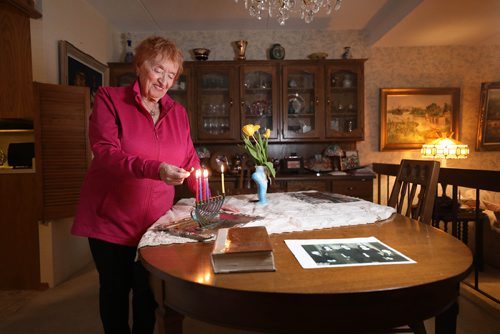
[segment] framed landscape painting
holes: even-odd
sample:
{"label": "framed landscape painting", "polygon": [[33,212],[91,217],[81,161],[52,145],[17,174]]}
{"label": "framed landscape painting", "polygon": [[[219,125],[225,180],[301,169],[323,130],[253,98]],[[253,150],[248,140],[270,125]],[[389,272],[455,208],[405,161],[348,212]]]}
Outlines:
{"label": "framed landscape painting", "polygon": [[481,84],[481,91],[480,104],[481,108],[478,125],[478,129],[476,149],[482,151],[500,150],[500,82],[487,82]]}
{"label": "framed landscape painting", "polygon": [[458,140],[458,131],[460,104],[460,88],[385,88],[380,90],[380,151],[391,150],[420,149],[423,144],[441,136],[450,136]]}

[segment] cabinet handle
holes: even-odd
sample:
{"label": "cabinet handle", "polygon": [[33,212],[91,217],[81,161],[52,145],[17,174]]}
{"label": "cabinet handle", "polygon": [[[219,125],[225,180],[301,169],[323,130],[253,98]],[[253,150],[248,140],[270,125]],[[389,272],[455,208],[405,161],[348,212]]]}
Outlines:
{"label": "cabinet handle", "polygon": [[318,106],[319,104],[319,97],[315,97],[315,102]]}
{"label": "cabinet handle", "polygon": [[353,189],[354,191],[354,187],[350,186],[349,188],[348,186],[348,190],[352,191]]}
{"label": "cabinet handle", "polygon": [[232,107],[234,103],[232,98],[230,98],[229,101],[229,105]]}
{"label": "cabinet handle", "polygon": [[241,106],[244,107],[246,103],[243,99],[241,102]]}

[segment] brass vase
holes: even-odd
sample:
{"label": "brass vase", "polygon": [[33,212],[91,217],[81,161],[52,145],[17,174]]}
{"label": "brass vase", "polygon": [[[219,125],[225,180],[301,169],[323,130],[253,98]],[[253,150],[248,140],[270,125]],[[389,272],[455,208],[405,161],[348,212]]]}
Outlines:
{"label": "brass vase", "polygon": [[235,41],[234,43],[236,47],[236,59],[239,60],[245,60],[246,58],[245,54],[248,43],[246,40],[237,40],[239,41]]}

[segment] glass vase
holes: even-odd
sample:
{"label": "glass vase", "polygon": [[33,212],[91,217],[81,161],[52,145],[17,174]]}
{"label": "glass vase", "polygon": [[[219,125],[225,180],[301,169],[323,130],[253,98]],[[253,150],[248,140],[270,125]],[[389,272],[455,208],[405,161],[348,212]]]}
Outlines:
{"label": "glass vase", "polygon": [[267,177],[266,173],[265,166],[256,166],[256,169],[254,173],[252,173],[252,179],[257,185],[258,204],[266,204],[267,202],[266,196],[268,183],[267,182]]}

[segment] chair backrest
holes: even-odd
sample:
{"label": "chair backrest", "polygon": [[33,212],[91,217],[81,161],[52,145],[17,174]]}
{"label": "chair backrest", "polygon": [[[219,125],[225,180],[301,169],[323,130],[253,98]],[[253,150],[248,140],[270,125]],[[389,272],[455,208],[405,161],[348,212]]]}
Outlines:
{"label": "chair backrest", "polygon": [[236,187],[231,193],[235,195],[244,194],[252,194],[256,192],[253,182],[251,178],[253,167],[253,165],[247,161],[246,157],[242,157],[241,162],[241,168],[238,180]]}
{"label": "chair backrest", "polygon": [[438,181],[440,167],[440,163],[436,161],[412,160],[402,159],[400,166],[388,203],[389,206],[396,208],[397,212],[418,220],[426,224],[430,224],[432,215]]}

